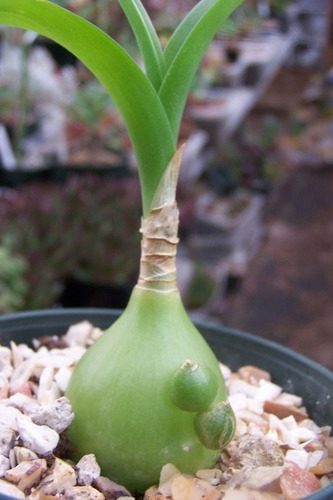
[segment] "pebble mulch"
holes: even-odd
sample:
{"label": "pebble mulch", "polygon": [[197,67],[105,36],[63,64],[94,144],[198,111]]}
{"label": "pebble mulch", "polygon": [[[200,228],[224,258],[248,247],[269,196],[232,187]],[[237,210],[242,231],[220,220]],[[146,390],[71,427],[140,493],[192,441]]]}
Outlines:
{"label": "pebble mulch", "polygon": [[[69,500],[89,499],[94,500],[135,500],[130,491],[101,475],[100,468],[93,454],[84,456],[76,465],[67,458],[70,448],[65,432],[73,418],[71,407],[64,395],[73,368],[85,351],[104,332],[85,321],[72,326],[63,337],[52,336],[33,341],[33,348],[12,342],[9,347],[0,346],[0,493],[19,499],[38,500],[64,499]],[[236,414],[237,426],[235,437],[221,455],[214,469],[200,470],[193,476],[184,475],[171,464],[166,464],[161,472],[160,483],[146,490],[144,500],[300,500],[333,482],[333,439],[330,426],[319,427],[308,415],[300,397],[286,392],[272,381],[269,373],[253,366],[243,366],[234,374],[227,366],[220,364],[229,390],[229,401]]]}

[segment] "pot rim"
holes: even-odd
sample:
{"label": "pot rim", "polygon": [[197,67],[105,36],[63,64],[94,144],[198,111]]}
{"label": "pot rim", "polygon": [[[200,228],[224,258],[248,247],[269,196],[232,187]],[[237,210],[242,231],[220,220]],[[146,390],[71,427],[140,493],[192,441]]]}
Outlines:
{"label": "pot rim", "polygon": [[[89,315],[90,319],[105,317],[105,319],[114,318],[122,313],[123,309],[99,308],[68,308],[64,309],[59,308],[51,309],[29,311],[0,315],[0,335],[1,337],[3,323],[5,323],[7,330],[16,329],[18,320],[20,320],[20,328],[22,328],[26,320],[38,318],[38,323],[41,324],[44,319],[56,316],[68,319],[68,321],[78,321],[86,319],[85,315]],[[211,322],[198,321],[191,319],[199,329],[207,329],[218,334],[222,332],[230,336],[234,335],[242,340],[273,349],[277,352],[292,358],[299,364],[305,363],[314,370],[319,372],[333,382],[333,372],[324,366],[300,353],[274,341],[269,340],[260,336]]]}

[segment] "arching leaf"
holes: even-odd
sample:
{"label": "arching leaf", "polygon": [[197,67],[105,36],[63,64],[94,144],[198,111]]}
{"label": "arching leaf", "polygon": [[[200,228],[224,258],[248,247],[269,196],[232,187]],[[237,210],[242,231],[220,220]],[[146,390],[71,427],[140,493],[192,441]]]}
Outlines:
{"label": "arching leaf", "polygon": [[163,172],[175,151],[175,142],[172,136],[167,116],[154,88],[142,71],[126,52],[114,40],[92,24],[76,15],[46,0],[0,0],[0,23],[14,26],[35,31],[61,44],[74,54],[89,68],[105,87],[108,91],[123,118],[132,141],[140,172],[143,199],[144,213],[148,211],[152,199]]}
{"label": "arching leaf", "polygon": [[179,128],[183,111],[192,82],[204,55],[209,45],[220,27],[233,10],[242,3],[243,0],[202,0],[187,16],[176,31],[165,50],[165,57],[168,65],[168,69],[165,77],[160,89],[159,94],[164,107],[168,115],[174,137],[178,136]]}
{"label": "arching leaf", "polygon": [[140,0],[118,0],[132,28],[141,52],[147,75],[154,87],[158,89],[163,79],[166,69],[164,55],[159,40],[154,27],[149,17]]}

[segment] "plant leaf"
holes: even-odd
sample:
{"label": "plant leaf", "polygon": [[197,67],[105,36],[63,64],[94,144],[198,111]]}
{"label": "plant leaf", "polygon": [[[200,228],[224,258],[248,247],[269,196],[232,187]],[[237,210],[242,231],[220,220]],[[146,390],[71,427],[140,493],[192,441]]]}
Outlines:
{"label": "plant leaf", "polygon": [[207,11],[210,7],[216,3],[216,0],[204,0],[195,5],[191,11],[187,15],[183,20],[177,27],[170,37],[168,41],[164,50],[165,61],[168,68],[172,62],[185,41],[189,34]]}
{"label": "plant leaf", "polygon": [[156,90],[160,87],[162,81],[166,70],[164,55],[157,35],[154,27],[147,13],[140,0],[118,0],[133,30],[145,65],[146,73]]}
{"label": "plant leaf", "polygon": [[153,86],[138,66],[123,49],[110,37],[92,24],[78,16],[46,0],[0,0],[0,23],[15,26],[20,28],[32,30],[52,39],[72,52],[86,65],[105,87],[108,91],[123,118],[132,142],[139,168],[142,192],[144,213],[148,212],[154,194],[164,170],[175,152],[175,146],[167,116]]}
{"label": "plant leaf", "polygon": [[181,24],[170,41],[165,51],[165,56],[168,67],[168,69],[160,89],[159,94],[164,107],[168,115],[175,139],[178,135],[179,127],[183,111],[192,82],[207,48],[217,32],[226,19],[235,8],[241,4],[243,0],[202,0],[192,10]]}

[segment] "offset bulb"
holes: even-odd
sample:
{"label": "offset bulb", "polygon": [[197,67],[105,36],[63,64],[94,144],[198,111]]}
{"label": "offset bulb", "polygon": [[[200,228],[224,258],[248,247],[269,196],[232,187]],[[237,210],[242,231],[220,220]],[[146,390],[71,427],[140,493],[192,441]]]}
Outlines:
{"label": "offset bulb", "polygon": [[218,387],[218,381],[216,376],[212,370],[208,367],[200,365],[197,361],[193,361],[188,359],[176,371],[172,378],[170,386],[170,395],[171,399],[176,406],[184,411],[197,412],[207,409],[213,401],[217,393]]}
{"label": "offset bulb", "polygon": [[232,440],[236,427],[236,419],[233,411],[228,401],[223,401],[214,405],[210,408],[208,410],[197,413],[194,420],[195,430],[201,442],[208,448],[213,450],[216,449],[222,449]]}

